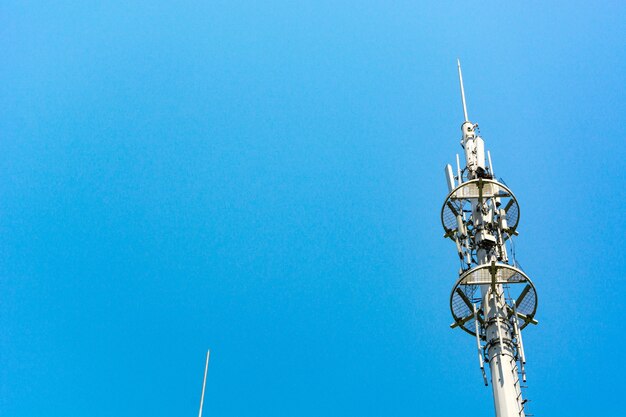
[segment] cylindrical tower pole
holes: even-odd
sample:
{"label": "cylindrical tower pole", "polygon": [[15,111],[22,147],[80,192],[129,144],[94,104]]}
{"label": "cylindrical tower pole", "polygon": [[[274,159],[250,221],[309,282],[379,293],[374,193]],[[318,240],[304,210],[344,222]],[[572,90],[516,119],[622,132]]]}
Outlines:
{"label": "cylindrical tower pole", "polygon": [[513,341],[512,327],[508,317],[508,309],[504,297],[502,285],[497,285],[489,288],[485,293],[482,305],[485,310],[485,329],[487,357],[491,374],[494,405],[497,417],[525,417],[523,408],[521,390],[517,364]]}
{"label": "cylindrical tower pole", "polygon": [[[523,409],[516,357],[513,342],[513,331],[509,316],[509,309],[506,302],[503,285],[494,283],[490,285],[481,285],[482,305],[484,316],[484,323],[487,359],[490,369],[495,412],[497,417],[526,417]],[[489,208],[477,202],[473,209],[473,217],[478,227],[488,222],[493,216],[494,205]],[[477,251],[478,266],[484,266],[496,261],[496,246],[484,246]],[[479,247],[490,240],[485,238],[485,234],[478,233],[475,238],[475,245]],[[512,315],[510,319],[516,319]]]}
{"label": "cylindrical tower pole", "polygon": [[[516,320],[515,316],[509,314],[509,308],[506,302],[503,285],[495,284],[481,286],[482,306],[484,313],[484,324],[486,345],[485,349],[491,375],[491,382],[496,417],[525,417],[515,350],[513,342],[513,327],[510,320]],[[489,250],[481,249],[477,252],[479,265],[487,265],[491,262],[495,262],[494,247]],[[483,213],[480,209],[475,211],[475,216],[479,224],[483,221]]]}
{"label": "cylindrical tower pole", "polygon": [[[517,370],[516,357],[513,344],[513,334],[502,285],[495,283],[491,285],[481,285],[481,293],[483,298],[484,322],[487,358],[491,374],[494,405],[497,417],[524,417],[521,392]],[[479,266],[485,265],[498,261],[496,256],[498,239],[491,231],[487,229],[487,225],[493,223],[497,208],[495,204],[490,205],[486,204],[486,200],[481,198],[472,203],[472,217],[478,232],[474,237],[474,244],[477,248],[477,262]],[[477,135],[471,122],[465,121],[462,126],[463,141],[465,145],[466,161],[475,169],[470,169],[470,178],[477,178],[481,168],[485,168],[485,161],[484,152],[477,152],[477,144],[482,145],[482,139]]]}

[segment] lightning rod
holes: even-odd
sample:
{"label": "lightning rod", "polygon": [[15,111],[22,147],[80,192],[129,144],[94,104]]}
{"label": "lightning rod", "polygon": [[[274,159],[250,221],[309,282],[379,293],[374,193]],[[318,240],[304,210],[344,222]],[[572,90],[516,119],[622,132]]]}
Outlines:
{"label": "lightning rod", "polygon": [[199,413],[199,417],[202,417],[203,409],[203,405],[205,392],[207,375],[210,356],[210,350],[211,349],[207,350],[205,366],[202,390],[200,402]]}

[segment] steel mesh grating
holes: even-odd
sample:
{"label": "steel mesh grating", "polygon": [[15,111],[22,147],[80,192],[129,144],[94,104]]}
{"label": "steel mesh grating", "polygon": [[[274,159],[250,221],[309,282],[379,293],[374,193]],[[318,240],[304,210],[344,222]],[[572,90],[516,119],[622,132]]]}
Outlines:
{"label": "steel mesh grating", "polygon": [[516,204],[512,204],[507,211],[505,216],[509,227],[512,228],[516,227],[518,223],[519,219],[519,206]]}
{"label": "steel mesh grating", "polygon": [[494,196],[497,200],[498,207],[503,207],[507,209],[505,215],[510,233],[516,229],[519,219],[519,207],[515,198],[511,191],[504,185],[491,180],[472,180],[462,184],[450,193],[445,202],[441,212],[441,220],[446,233],[457,230],[456,213],[462,213],[464,207],[468,210],[477,202],[480,196],[486,204],[492,204]]}
{"label": "steel mesh grating", "polygon": [[457,213],[460,213],[462,209],[462,204],[458,201],[450,200],[444,207],[442,216],[444,228],[446,232],[456,230],[458,226],[455,214],[450,206],[451,205]]}
{"label": "steel mesh grating", "polygon": [[[486,266],[474,268],[463,275],[462,283],[467,284],[488,284],[492,282],[492,274],[490,270],[490,266],[486,265]],[[501,264],[497,264],[495,275],[497,283],[513,283],[524,282],[527,278],[520,272],[507,265]]]}
{"label": "steel mesh grating", "polygon": [[[453,313],[456,318],[461,318],[465,317],[471,313],[469,306],[465,303],[459,294],[455,292],[453,296],[452,303],[452,309]],[[462,286],[458,288],[460,288],[463,293],[467,296],[467,288],[470,286]]]}
{"label": "steel mesh grating", "polygon": [[[474,313],[456,291],[453,294],[451,302],[451,308],[455,321],[458,320],[463,319]],[[476,292],[477,286],[475,285],[461,285],[457,288],[469,299],[471,303],[480,303],[480,298],[476,299],[474,296]],[[475,321],[473,317],[462,325],[462,327],[471,331],[475,328],[474,321]]]}
{"label": "steel mesh grating", "polygon": [[505,279],[509,282],[512,283],[520,282],[524,282],[526,279],[522,274],[518,272],[512,271],[514,273],[510,274],[506,274],[509,276]]}
{"label": "steel mesh grating", "polygon": [[525,296],[517,307],[517,311],[527,316],[531,316],[534,315],[537,303],[537,299],[535,289],[531,288],[529,292]]}

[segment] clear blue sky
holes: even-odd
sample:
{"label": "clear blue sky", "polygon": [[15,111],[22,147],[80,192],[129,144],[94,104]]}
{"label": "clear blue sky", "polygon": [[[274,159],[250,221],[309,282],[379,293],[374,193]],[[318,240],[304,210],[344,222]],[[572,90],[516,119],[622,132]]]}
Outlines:
{"label": "clear blue sky", "polygon": [[455,58],[462,59],[470,118],[479,123],[497,172],[517,194],[522,210],[516,254],[539,290],[539,326],[525,331],[531,410],[536,416],[623,416],[626,264],[625,247],[626,5],[619,1],[464,5],[460,3],[292,1],[243,2],[229,1],[144,1],[4,1],[0,9],[0,409],[1,416],[192,416],[197,412],[206,347],[212,347],[205,416],[492,416],[491,390],[482,386],[473,338],[450,328],[448,299],[458,268],[454,246],[444,238],[438,214],[447,190],[442,168],[458,153],[461,117]]}

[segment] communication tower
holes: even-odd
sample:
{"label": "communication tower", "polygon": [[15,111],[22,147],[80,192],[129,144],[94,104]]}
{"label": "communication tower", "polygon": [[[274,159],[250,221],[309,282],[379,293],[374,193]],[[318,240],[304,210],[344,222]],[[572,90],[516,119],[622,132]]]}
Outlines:
{"label": "communication tower", "polygon": [[521,331],[529,324],[538,324],[534,318],[537,308],[537,294],[534,284],[517,263],[513,251],[510,258],[507,245],[512,246],[512,237],[516,236],[520,213],[518,202],[511,190],[500,180],[496,179],[489,151],[485,152],[484,140],[479,136],[478,125],[469,121],[468,117],[460,61],[457,62],[464,116],[461,144],[465,154],[465,167],[461,169],[459,155],[456,156],[456,174],[450,164],[446,165],[445,172],[449,192],[441,211],[441,219],[445,232],[444,237],[449,238],[455,243],[460,263],[459,276],[451,292],[450,306],[454,322],[451,327],[458,327],[475,337],[479,364],[484,384],[489,385],[484,363],[489,367],[496,417],[520,417],[531,416],[525,412],[526,401],[522,396],[522,383],[526,382],[525,366],[526,362]]}

